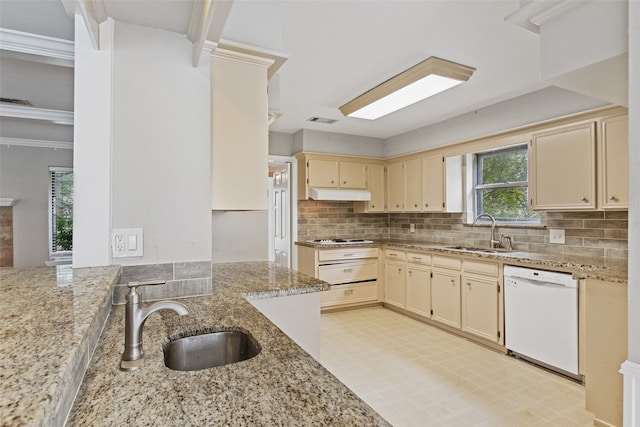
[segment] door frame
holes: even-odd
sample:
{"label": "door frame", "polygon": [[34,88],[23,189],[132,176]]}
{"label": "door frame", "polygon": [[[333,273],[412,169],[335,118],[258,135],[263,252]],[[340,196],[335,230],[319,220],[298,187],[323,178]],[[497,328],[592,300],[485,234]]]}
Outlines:
{"label": "door frame", "polygon": [[[297,208],[298,194],[298,190],[297,186],[298,180],[298,167],[296,157],[273,155],[269,155],[267,161],[279,163],[290,163],[290,187],[288,205],[290,208],[290,226],[289,235],[291,239],[290,252],[291,268],[297,271],[298,261],[298,256],[295,243],[297,240],[298,216]],[[269,247],[269,259],[272,260],[275,252],[274,245],[272,238],[272,222],[271,218],[272,206],[272,194],[273,196],[272,186],[270,186],[269,203]]]}

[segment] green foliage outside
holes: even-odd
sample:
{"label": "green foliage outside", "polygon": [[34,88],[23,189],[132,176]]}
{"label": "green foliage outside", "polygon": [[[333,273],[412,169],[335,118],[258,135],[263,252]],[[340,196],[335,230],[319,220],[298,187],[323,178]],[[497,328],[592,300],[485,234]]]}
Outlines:
{"label": "green foliage outside", "polygon": [[73,173],[69,173],[60,177],[56,195],[56,213],[55,224],[56,228],[55,232],[57,251],[72,251],[73,219],[73,186],[74,182]]}
{"label": "green foliage outside", "polygon": [[478,165],[478,183],[483,185],[515,183],[521,183],[521,185],[501,188],[486,188],[477,190],[478,213],[487,213],[498,219],[515,221],[520,220],[532,220],[538,218],[537,213],[528,210],[527,173],[527,151],[526,146],[520,149],[503,151],[481,156]]}

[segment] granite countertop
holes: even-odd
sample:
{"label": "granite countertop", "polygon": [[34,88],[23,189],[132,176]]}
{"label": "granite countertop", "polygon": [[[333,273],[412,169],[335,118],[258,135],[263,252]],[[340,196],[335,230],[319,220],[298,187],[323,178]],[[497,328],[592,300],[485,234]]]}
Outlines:
{"label": "granite countertop", "polygon": [[0,422],[1,426],[44,425],[62,425],[81,382],[83,374],[108,315],[111,303],[111,290],[120,275],[120,266],[73,269],[69,266],[27,268],[0,268]]}
{"label": "granite countertop", "polygon": [[537,268],[557,270],[571,272],[577,279],[592,279],[605,281],[618,284],[627,284],[628,276],[627,272],[628,267],[626,261],[617,261],[606,260],[602,258],[574,257],[561,254],[537,253],[520,251],[498,252],[493,253],[487,252],[480,252],[450,249],[456,244],[424,243],[413,241],[386,240],[377,241],[372,244],[357,244],[341,245],[337,244],[327,245],[311,242],[296,242],[297,245],[321,249],[333,249],[349,247],[387,247],[408,250],[427,251],[455,255],[462,255],[499,261]]}
{"label": "granite countertop", "polygon": [[[124,307],[116,305],[113,309],[69,418],[68,425],[148,425],[179,426],[202,425],[267,426],[317,425],[382,426],[388,423],[252,306],[244,297],[265,298],[328,290],[326,283],[288,269],[278,268],[267,262],[213,264],[213,295],[181,299],[191,314],[181,317],[171,311],[163,310],[149,317],[144,328],[144,347],[147,359],[145,365],[138,371],[122,372],[118,368],[123,347]],[[222,328],[249,331],[263,347],[261,353],[249,360],[217,368],[186,372],[174,371],[164,367],[162,345],[172,338],[199,332],[214,331]]]}

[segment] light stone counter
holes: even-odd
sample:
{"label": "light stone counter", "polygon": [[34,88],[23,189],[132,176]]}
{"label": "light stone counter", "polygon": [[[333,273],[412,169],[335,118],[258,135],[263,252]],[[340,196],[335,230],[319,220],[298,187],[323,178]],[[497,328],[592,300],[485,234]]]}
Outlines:
{"label": "light stone counter", "polygon": [[[213,265],[213,295],[179,300],[188,307],[190,314],[182,317],[165,310],[150,316],[144,328],[144,347],[147,358],[145,365],[139,371],[123,372],[118,369],[123,346],[124,307],[118,306],[113,309],[69,418],[68,426],[100,425],[105,426],[137,425],[188,426],[221,425],[244,426],[387,426],[388,423],[253,307],[244,297],[265,298],[328,290],[327,284],[311,277],[263,262],[217,264]],[[262,346],[262,353],[249,360],[221,367],[189,372],[172,371],[164,366],[162,347],[171,338],[220,329],[248,330]]]}
{"label": "light stone counter", "polygon": [[353,244],[345,245],[333,244],[329,246],[311,242],[296,242],[297,245],[311,247],[318,249],[333,249],[351,247],[379,247],[383,249],[387,247],[405,250],[412,250],[453,255],[462,255],[470,257],[474,257],[527,267],[569,272],[579,279],[592,279],[619,284],[627,284],[627,262],[623,260],[619,261],[606,260],[602,258],[576,257],[558,254],[538,253],[518,251],[480,252],[464,250],[451,249],[455,244],[444,245],[440,243],[424,243],[413,241],[386,240],[375,242],[371,244]]}
{"label": "light stone counter", "polygon": [[111,290],[117,281],[120,271],[120,266],[72,269],[69,265],[26,269],[0,268],[0,426],[62,426],[70,408],[110,310],[111,306]]}

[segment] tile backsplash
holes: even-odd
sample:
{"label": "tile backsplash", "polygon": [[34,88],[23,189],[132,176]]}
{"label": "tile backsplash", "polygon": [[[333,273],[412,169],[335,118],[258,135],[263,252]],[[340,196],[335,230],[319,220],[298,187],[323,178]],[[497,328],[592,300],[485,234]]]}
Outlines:
{"label": "tile backsplash", "polygon": [[[464,223],[465,215],[458,213],[401,213],[359,214],[354,212],[354,202],[336,202],[298,201],[298,240],[302,241],[323,238],[361,238],[375,240],[389,239],[441,244],[457,244],[471,246],[488,246],[490,237],[490,227],[485,225],[472,226]],[[626,260],[628,256],[627,232],[628,224],[628,211],[610,212],[595,211],[591,212],[540,212],[541,224],[537,226],[496,226],[497,238],[502,234],[511,236],[515,250],[545,253],[564,254],[574,256],[585,256],[619,260]],[[549,229],[565,229],[565,244],[549,244]],[[410,224],[415,224],[416,232],[410,232]]]}

